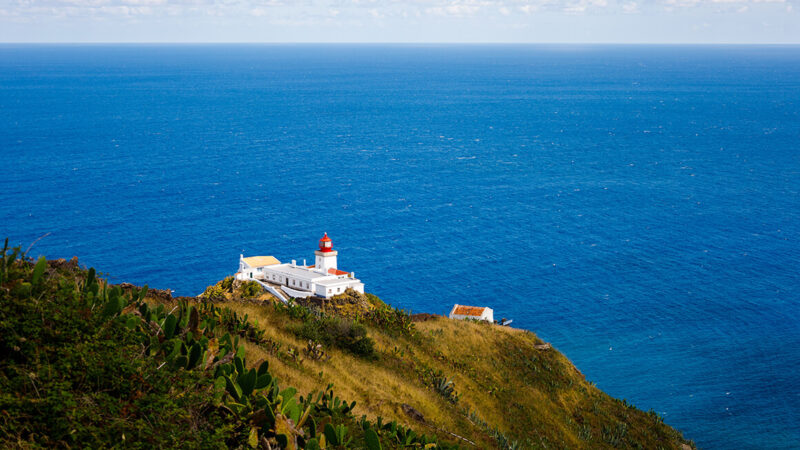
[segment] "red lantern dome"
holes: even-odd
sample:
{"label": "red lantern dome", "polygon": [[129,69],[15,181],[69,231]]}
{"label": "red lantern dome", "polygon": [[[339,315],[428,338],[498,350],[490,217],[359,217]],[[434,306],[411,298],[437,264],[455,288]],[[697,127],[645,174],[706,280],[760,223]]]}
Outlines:
{"label": "red lantern dome", "polygon": [[323,237],[319,240],[319,247],[320,251],[325,252],[329,252],[333,251],[332,246],[332,240],[327,236],[326,232]]}

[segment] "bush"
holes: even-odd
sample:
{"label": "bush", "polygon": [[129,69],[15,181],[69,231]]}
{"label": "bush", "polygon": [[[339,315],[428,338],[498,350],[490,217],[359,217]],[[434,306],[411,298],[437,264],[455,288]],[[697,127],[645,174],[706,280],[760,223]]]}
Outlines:
{"label": "bush", "polygon": [[212,285],[208,286],[201,296],[201,297],[211,301],[220,300],[224,300],[224,293],[222,289],[219,285]]}
{"label": "bush", "polygon": [[434,374],[432,382],[434,389],[438,393],[446,399],[452,403],[457,403],[459,399],[459,395],[456,393],[455,388],[453,381],[449,379],[440,372]]}
{"label": "bush", "polygon": [[373,294],[369,293],[365,293],[365,297],[366,297],[369,303],[376,307],[387,307],[386,303],[382,301],[379,297]]}
{"label": "bush", "polygon": [[239,289],[240,295],[245,298],[250,298],[258,296],[262,292],[263,288],[255,281],[247,281],[242,284]]}
{"label": "bush", "polygon": [[326,316],[321,318],[305,321],[297,333],[300,337],[316,342],[321,343],[326,346],[336,346],[356,355],[364,357],[370,357],[374,355],[374,341],[367,334],[366,328],[362,325],[353,321],[336,317],[330,317]]}
{"label": "bush", "polygon": [[231,291],[232,289],[234,278],[233,276],[228,276],[219,283],[220,287],[225,291]]}
{"label": "bush", "polygon": [[397,332],[408,335],[414,334],[415,328],[409,313],[404,310],[396,309],[384,304],[383,306],[375,308],[367,313],[365,318],[379,327],[383,330],[389,332]]}

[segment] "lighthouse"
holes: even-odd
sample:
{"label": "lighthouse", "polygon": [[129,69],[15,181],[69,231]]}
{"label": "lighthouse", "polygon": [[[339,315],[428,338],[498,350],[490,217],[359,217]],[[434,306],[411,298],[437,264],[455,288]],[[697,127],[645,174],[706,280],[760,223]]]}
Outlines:
{"label": "lighthouse", "polygon": [[326,232],[318,243],[318,250],[315,251],[316,259],[316,265],[307,266],[304,259],[302,265],[298,265],[295,259],[289,263],[282,263],[271,256],[240,257],[239,271],[235,274],[237,280],[258,280],[262,285],[281,290],[289,297],[302,298],[313,296],[324,298],[329,298],[342,294],[350,289],[360,293],[364,293],[364,284],[356,278],[354,273],[341,270],[337,268],[337,258],[338,252],[333,249],[332,242]]}
{"label": "lighthouse", "polygon": [[315,251],[316,258],[315,263],[315,268],[326,274],[332,269],[337,270],[337,258],[338,252],[332,249],[332,241],[328,236],[326,232],[323,237],[319,241],[319,250]]}

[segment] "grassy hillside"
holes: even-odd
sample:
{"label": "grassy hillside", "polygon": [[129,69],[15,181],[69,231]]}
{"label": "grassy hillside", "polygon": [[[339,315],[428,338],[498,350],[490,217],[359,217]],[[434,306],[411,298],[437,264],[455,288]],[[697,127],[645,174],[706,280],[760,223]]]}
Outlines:
{"label": "grassy hillside", "polygon": [[107,284],[72,261],[33,261],[6,245],[0,263],[0,447],[38,447],[367,448],[681,448],[685,440],[658,417],[611,398],[589,384],[565,357],[528,332],[485,324],[452,321],[431,315],[418,322],[371,296],[351,293],[332,302],[282,305],[251,286],[224,280],[208,291],[205,299],[172,299],[163,292]]}
{"label": "grassy hillside", "polygon": [[[266,344],[245,343],[246,350],[251,359],[268,359],[275,374],[287,383],[306,391],[332,382],[343,396],[356,401],[355,414],[392,419],[419,430],[446,436],[451,432],[466,439],[455,439],[464,447],[502,447],[514,443],[522,448],[680,448],[692,445],[653,412],[646,413],[625,402],[612,398],[587,381],[566,357],[528,331],[471,321],[454,321],[441,316],[421,315],[415,320],[391,308],[375,296],[350,293],[322,303],[283,307],[270,302],[246,301],[235,295],[225,306],[255,322],[264,333]],[[374,342],[372,354],[364,355],[334,342],[322,348],[331,359],[314,360],[304,352],[309,345],[308,322],[320,321],[329,316],[349,319],[365,328],[367,336]],[[299,359],[288,357],[289,353],[300,353]]]}

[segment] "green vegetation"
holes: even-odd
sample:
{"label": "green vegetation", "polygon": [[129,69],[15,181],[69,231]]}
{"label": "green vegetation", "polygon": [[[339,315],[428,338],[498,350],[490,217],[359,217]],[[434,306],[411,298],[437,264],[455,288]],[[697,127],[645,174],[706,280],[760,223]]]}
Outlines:
{"label": "green vegetation", "polygon": [[434,376],[433,381],[433,386],[436,391],[444,398],[453,403],[456,403],[458,400],[458,396],[455,390],[454,383],[443,375],[440,373]]}
{"label": "green vegetation", "polygon": [[10,250],[5,246],[0,263],[0,448],[65,446],[106,447],[115,443],[128,443],[133,447],[179,446],[186,442],[205,447],[224,447],[231,434],[222,411],[207,402],[207,394],[213,387],[213,380],[199,372],[161,366],[165,360],[144,355],[143,335],[133,330],[135,316],[118,314],[127,303],[141,301],[143,290],[134,298],[123,298],[120,289],[100,285],[93,270],[76,272],[50,267],[41,258],[34,267],[18,249]]}
{"label": "green vegetation", "polygon": [[374,356],[374,341],[368,337],[366,327],[351,320],[337,317],[323,316],[319,318],[312,316],[308,320],[304,321],[296,332],[297,335],[313,342],[317,342],[325,346],[336,346],[350,352],[355,355],[365,357]]}
{"label": "green vegetation", "polygon": [[5,245],[0,263],[0,447],[148,447],[365,449],[418,448],[683,448],[692,446],[656,414],[643,412],[596,389],[556,350],[543,347],[540,339],[526,331],[428,316],[422,322],[374,297],[353,292],[318,304],[312,299],[286,305],[229,278],[209,288],[201,299],[173,300],[144,289],[114,287],[97,278],[94,270],[42,259],[35,262]]}
{"label": "green vegetation", "polygon": [[227,309],[205,304],[194,306],[184,302],[169,306],[144,302],[148,288],[127,293],[96,278],[95,271],[67,271],[51,268],[43,258],[34,265],[17,249],[8,250],[6,241],[0,267],[0,423],[0,447],[86,446],[177,447],[323,448],[432,446],[450,447],[435,436],[418,435],[404,431],[400,442],[397,422],[388,427],[352,415],[355,402],[342,402],[329,387],[302,397],[292,386],[281,389],[266,360],[250,368],[240,338],[264,343],[263,335],[245,318]]}
{"label": "green vegetation", "polygon": [[273,298],[270,294],[265,291],[261,285],[254,281],[241,281],[235,280],[233,276],[228,276],[214,285],[208,286],[200,296],[204,300],[215,302],[250,299],[263,301]]}

